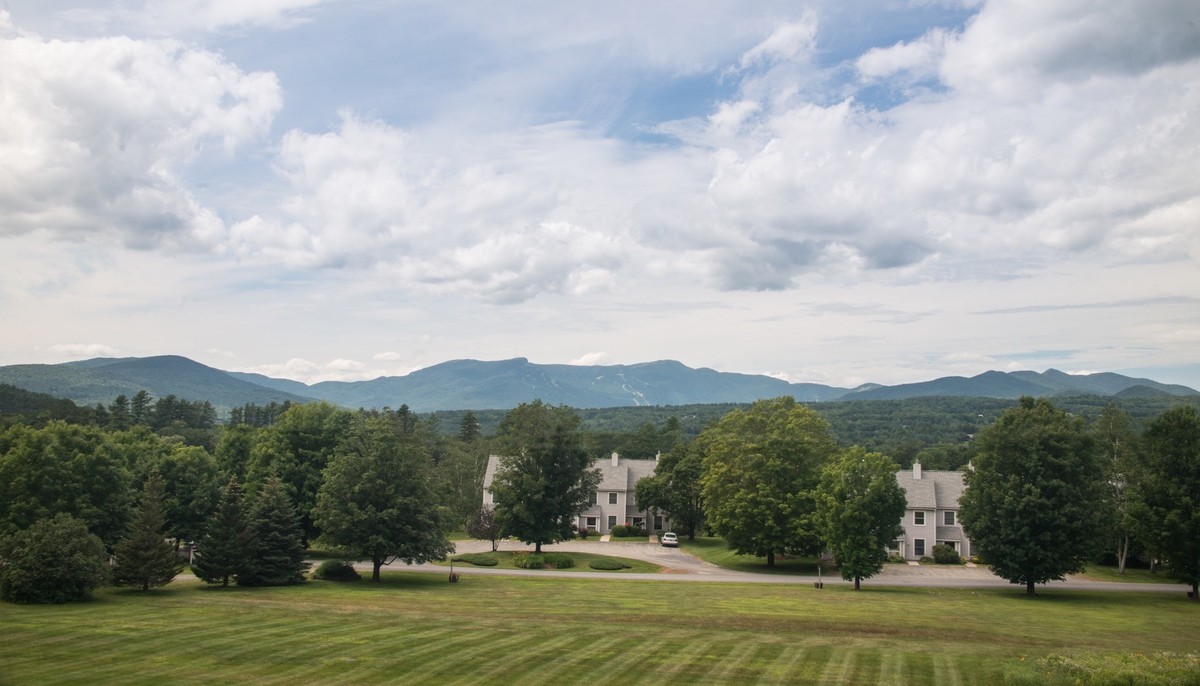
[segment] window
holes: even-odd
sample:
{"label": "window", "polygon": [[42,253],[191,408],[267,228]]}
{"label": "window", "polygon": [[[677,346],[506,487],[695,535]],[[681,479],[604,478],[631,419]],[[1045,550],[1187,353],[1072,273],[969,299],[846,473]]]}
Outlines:
{"label": "window", "polygon": [[634,517],[632,521],[633,526],[640,529],[644,527],[644,518],[638,517]]}
{"label": "window", "polygon": [[662,515],[654,515],[654,530],[663,530],[663,519]]}
{"label": "window", "polygon": [[593,491],[590,495],[590,505],[594,505],[593,506],[597,504],[597,493]]}
{"label": "window", "polygon": [[614,515],[608,515],[608,529],[610,530],[617,525],[617,517]]}
{"label": "window", "polygon": [[597,521],[598,517],[590,516],[586,518],[586,527],[594,530],[597,526]]}
{"label": "window", "polygon": [[955,511],[945,511],[944,514],[944,526],[955,526]]}
{"label": "window", "polygon": [[914,552],[915,556],[920,557],[925,556],[925,539],[914,539]]}
{"label": "window", "polygon": [[916,511],[913,513],[914,519],[914,525],[921,526],[925,525],[925,511]]}
{"label": "window", "polygon": [[618,494],[615,492],[610,492],[608,495],[608,503],[613,505],[617,504],[618,500]]}

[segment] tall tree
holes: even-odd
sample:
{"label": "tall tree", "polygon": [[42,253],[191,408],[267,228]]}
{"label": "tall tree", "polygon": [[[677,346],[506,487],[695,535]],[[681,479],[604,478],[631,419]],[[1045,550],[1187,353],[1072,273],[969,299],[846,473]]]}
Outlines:
{"label": "tall tree", "polygon": [[0,535],[12,533],[30,526],[38,520],[65,513],[83,520],[90,530],[111,547],[123,533],[129,517],[132,497],[130,469],[122,451],[114,447],[123,434],[107,434],[99,429],[53,421],[40,430],[18,424],[0,433]]}
{"label": "tall tree", "polygon": [[371,559],[373,566],[372,580],[378,582],[382,566],[397,560],[410,564],[441,560],[454,549],[446,537],[444,518],[433,490],[428,458],[421,444],[409,433],[397,434],[395,425],[385,419],[358,416],[325,472],[324,481],[318,493],[314,521],[323,532],[323,539]]}
{"label": "tall tree", "polygon": [[237,583],[241,586],[268,586],[296,584],[305,581],[305,573],[311,565],[304,561],[303,529],[281,479],[276,475],[270,475],[261,486],[248,516],[249,537],[253,544],[249,562],[243,572],[237,575]]}
{"label": "tall tree", "polygon": [[1117,559],[1119,574],[1124,574],[1126,563],[1131,547],[1133,530],[1139,525],[1132,507],[1131,492],[1138,480],[1141,470],[1134,447],[1135,435],[1128,415],[1113,403],[1108,403],[1095,424],[1094,431],[1101,454],[1103,465],[1107,471],[1108,494],[1112,519],[1110,539]]}
{"label": "tall tree", "polygon": [[204,534],[199,541],[195,560],[191,566],[195,576],[210,584],[218,583],[223,587],[227,587],[230,580],[248,569],[250,557],[256,546],[251,538],[244,507],[244,494],[235,476],[230,478],[222,493],[215,512],[207,521]]}
{"label": "tall tree", "polygon": [[258,485],[270,474],[277,474],[282,480],[301,520],[305,544],[320,533],[312,520],[312,510],[316,503],[316,494],[322,482],[322,473],[334,453],[352,418],[351,413],[327,403],[323,402],[292,406],[273,424],[261,430],[257,435],[257,441],[252,449],[246,479],[249,484]]}
{"label": "tall tree", "polygon": [[467,522],[466,533],[473,538],[480,540],[489,540],[493,552],[498,551],[498,543],[502,534],[502,527],[493,507],[485,505],[478,509],[472,518]]}
{"label": "tall tree", "polygon": [[475,513],[479,506],[488,454],[484,442],[480,441],[469,443],[454,440],[448,442],[434,468],[435,488],[440,495],[444,506],[448,509],[451,524],[456,527],[463,526]]}
{"label": "tall tree", "polygon": [[577,518],[587,507],[600,479],[599,471],[591,468],[591,461],[580,447],[579,416],[567,407],[550,407],[538,401],[522,404],[507,414],[500,424],[499,437],[505,452],[491,486],[496,512],[506,533],[534,546],[539,553],[542,545],[570,538],[574,533]]}
{"label": "tall tree", "polygon": [[206,521],[217,505],[221,492],[219,473],[215,459],[205,450],[196,446],[177,446],[156,465],[164,480],[166,516],[169,534],[177,540],[176,547],[182,542],[198,540],[204,530]]}
{"label": "tall tree", "polygon": [[135,424],[149,424],[151,419],[152,406],[151,405],[151,396],[146,390],[142,389],[137,392],[133,397],[130,403],[130,413],[131,421]]}
{"label": "tall tree", "polygon": [[1191,598],[1200,601],[1200,415],[1194,407],[1181,405],[1162,414],[1149,425],[1143,437],[1145,442],[1146,475],[1138,494],[1153,542],[1153,547],[1175,576],[1191,586]]}
{"label": "tall tree", "polygon": [[161,476],[155,471],[149,475],[144,485],[136,512],[130,523],[126,537],[116,544],[114,552],[113,582],[117,585],[139,585],[143,591],[169,583],[184,567],[175,550],[174,545],[165,539],[164,488]]}
{"label": "tall tree", "polygon": [[748,410],[733,410],[704,431],[696,441],[705,456],[705,471],[702,481],[707,521],[736,553],[766,557],[767,567],[774,567],[777,553],[814,553],[820,543],[813,496],[821,466],[838,451],[827,424],[815,411],[798,404],[791,396],[755,402]]}
{"label": "tall tree", "polygon": [[701,479],[704,471],[704,455],[694,443],[677,446],[659,459],[654,475],[639,480],[635,488],[635,500],[640,507],[661,510],[667,514],[674,530],[688,534],[689,539],[694,540],[696,531],[704,521],[704,505]]}
{"label": "tall tree", "polygon": [[993,573],[1013,583],[1024,584],[1028,595],[1034,595],[1036,584],[1064,578],[1066,574],[1082,571],[1102,542],[1106,520],[1105,471],[1099,459],[1094,437],[1084,429],[1082,421],[1053,406],[1047,399],[1024,398],[979,434],[974,468],[965,473],[966,491],[960,501],[960,518],[978,553],[990,563]]}
{"label": "tall tree", "polygon": [[818,493],[818,509],[823,537],[837,564],[843,579],[854,582],[855,590],[859,590],[862,579],[869,578],[880,572],[887,557],[886,546],[904,533],[901,523],[906,510],[906,497],[896,478],[897,465],[889,458],[879,453],[869,453],[859,446],[845,450],[836,460],[824,466]]}
{"label": "tall tree", "polygon": [[482,437],[480,426],[475,414],[468,409],[463,415],[459,425],[457,436],[458,440],[464,443],[471,443],[478,440]]}

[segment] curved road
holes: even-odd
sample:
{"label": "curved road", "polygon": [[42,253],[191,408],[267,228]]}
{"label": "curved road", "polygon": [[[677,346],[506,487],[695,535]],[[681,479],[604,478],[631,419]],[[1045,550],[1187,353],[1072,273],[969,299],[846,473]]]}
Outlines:
{"label": "curved road", "polygon": [[[651,542],[589,542],[569,541],[542,547],[545,552],[577,552],[641,560],[660,565],[663,569],[658,573],[625,573],[572,571],[495,569],[464,564],[456,565],[455,570],[463,575],[512,575],[559,576],[570,578],[590,578],[692,582],[810,584],[816,581],[816,577],[781,574],[740,572],[716,566],[678,548],[666,548]],[[984,568],[930,566],[886,565],[883,573],[864,581],[864,585],[885,586],[963,588],[1021,588],[994,575]],[[1065,581],[1044,584],[1040,588],[1117,591],[1147,591],[1185,593],[1187,589],[1181,584],[1154,584],[1094,581],[1073,577]],[[489,552],[491,547],[488,541],[456,541],[456,553]],[[395,563],[385,568],[447,574],[447,567],[432,564],[408,566],[401,563]],[[529,546],[513,541],[501,541],[500,549],[506,551],[529,550]],[[839,577],[826,575],[822,580],[828,584],[850,584]]]}

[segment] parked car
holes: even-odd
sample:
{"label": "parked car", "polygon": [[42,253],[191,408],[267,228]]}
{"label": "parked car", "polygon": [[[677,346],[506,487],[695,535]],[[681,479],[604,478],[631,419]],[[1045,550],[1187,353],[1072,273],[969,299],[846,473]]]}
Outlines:
{"label": "parked car", "polygon": [[678,539],[676,534],[672,532],[666,532],[661,535],[660,540],[661,545],[665,547],[678,547]]}

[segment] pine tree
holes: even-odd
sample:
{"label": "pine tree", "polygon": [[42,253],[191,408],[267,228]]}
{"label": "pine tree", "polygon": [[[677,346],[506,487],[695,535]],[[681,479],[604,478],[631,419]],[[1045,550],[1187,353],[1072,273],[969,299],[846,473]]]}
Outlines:
{"label": "pine tree", "polygon": [[192,570],[197,577],[210,584],[220,583],[222,587],[228,586],[231,577],[235,577],[246,571],[253,545],[244,509],[242,488],[235,477],[231,477],[222,494],[216,510],[207,525],[198,547]]}
{"label": "pine tree", "polygon": [[125,538],[118,542],[114,549],[115,564],[112,577],[115,585],[140,585],[143,591],[169,583],[185,566],[177,555],[172,544],[164,538],[165,520],[163,501],[164,488],[161,476],[156,470],[151,472],[144,485],[139,504],[133,519],[130,523]]}
{"label": "pine tree", "polygon": [[286,493],[281,479],[273,474],[264,482],[250,512],[249,519],[250,538],[253,542],[252,551],[245,572],[237,574],[237,584],[245,586],[289,585],[302,582],[310,565],[304,561],[303,530],[299,519]]}

